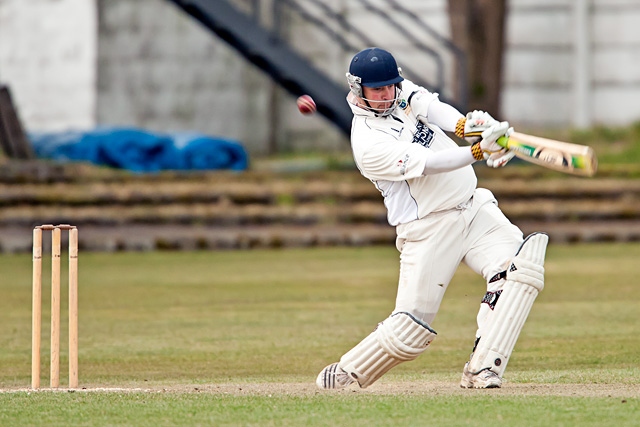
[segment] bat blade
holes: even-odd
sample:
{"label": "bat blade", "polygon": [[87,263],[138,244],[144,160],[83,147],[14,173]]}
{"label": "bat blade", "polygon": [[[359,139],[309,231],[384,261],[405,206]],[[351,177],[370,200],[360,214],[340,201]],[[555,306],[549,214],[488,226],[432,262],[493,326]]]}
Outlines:
{"label": "bat blade", "polygon": [[516,157],[528,162],[540,165],[547,168],[570,174],[584,176],[593,176],[597,170],[597,157],[593,149],[588,146],[570,143],[515,132],[509,137],[501,137],[498,141],[499,144],[515,152]]}

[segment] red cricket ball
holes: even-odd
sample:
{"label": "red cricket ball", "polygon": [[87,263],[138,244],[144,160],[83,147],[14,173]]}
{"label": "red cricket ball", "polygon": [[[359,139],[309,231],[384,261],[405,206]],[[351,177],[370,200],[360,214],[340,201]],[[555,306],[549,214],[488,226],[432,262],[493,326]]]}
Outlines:
{"label": "red cricket ball", "polygon": [[297,105],[300,112],[305,115],[309,115],[315,113],[317,109],[315,101],[308,95],[301,95],[297,100]]}

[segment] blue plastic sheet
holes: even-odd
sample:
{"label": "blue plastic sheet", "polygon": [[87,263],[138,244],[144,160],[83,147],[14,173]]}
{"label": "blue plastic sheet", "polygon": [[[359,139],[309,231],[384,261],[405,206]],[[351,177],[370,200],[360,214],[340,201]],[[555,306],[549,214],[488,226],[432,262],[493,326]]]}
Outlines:
{"label": "blue plastic sheet", "polygon": [[34,133],[29,135],[36,157],[65,162],[80,161],[138,172],[155,172],[163,170],[245,170],[248,166],[248,155],[240,143],[233,140],[217,138],[197,133],[156,133],[133,128],[101,128],[91,131],[75,131],[40,133]]}

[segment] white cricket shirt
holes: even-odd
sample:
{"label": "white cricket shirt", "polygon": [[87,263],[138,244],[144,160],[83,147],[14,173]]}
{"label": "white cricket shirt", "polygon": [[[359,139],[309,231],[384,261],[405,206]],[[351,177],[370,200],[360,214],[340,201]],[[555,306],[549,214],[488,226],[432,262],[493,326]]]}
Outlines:
{"label": "white cricket shirt", "polygon": [[423,175],[426,160],[430,153],[458,147],[458,145],[437,126],[425,120],[418,120],[409,103],[410,94],[419,90],[428,92],[426,97],[423,93],[418,100],[411,100],[415,110],[428,111],[428,104],[437,98],[437,94],[433,94],[407,80],[403,80],[399,105],[390,116],[380,117],[369,111],[349,103],[354,114],[351,133],[351,143],[355,162],[363,176],[371,180],[381,193],[388,211],[388,222],[393,226],[420,219],[431,213],[453,209],[470,199],[477,185],[477,178],[471,165],[447,172],[437,174]]}

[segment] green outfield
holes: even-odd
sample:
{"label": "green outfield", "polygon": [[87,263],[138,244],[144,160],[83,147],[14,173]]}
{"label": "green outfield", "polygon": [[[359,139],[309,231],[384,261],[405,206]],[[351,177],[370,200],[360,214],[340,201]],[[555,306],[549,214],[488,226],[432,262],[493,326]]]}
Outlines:
{"label": "green outfield", "polygon": [[[446,426],[638,426],[640,417],[640,342],[638,336],[640,289],[638,282],[640,244],[551,245],[548,250],[546,288],[536,302],[506,372],[506,384],[500,390],[463,390],[458,387],[460,373],[473,343],[476,310],[483,293],[483,281],[463,266],[450,286],[433,328],[440,334],[428,351],[415,361],[397,367],[368,390],[318,391],[313,384],[318,372],[369,333],[393,308],[399,256],[393,247],[339,248],[201,252],[80,253],[80,390],[73,392],[29,392],[31,327],[31,258],[29,254],[0,256],[0,425],[88,425],[343,426],[437,425]],[[44,273],[42,384],[48,385],[48,263],[45,258]],[[63,329],[61,384],[67,385],[65,333]],[[66,323],[65,294],[63,290],[63,327]]]}

